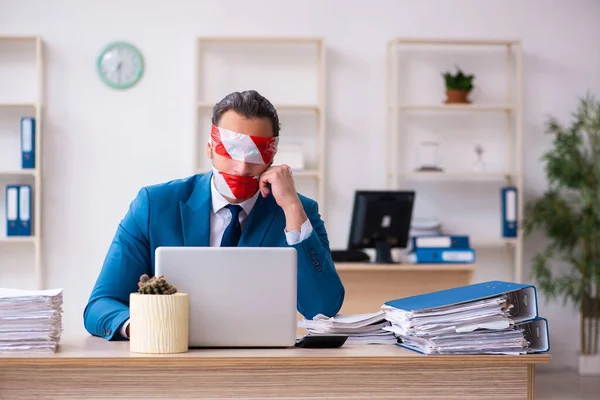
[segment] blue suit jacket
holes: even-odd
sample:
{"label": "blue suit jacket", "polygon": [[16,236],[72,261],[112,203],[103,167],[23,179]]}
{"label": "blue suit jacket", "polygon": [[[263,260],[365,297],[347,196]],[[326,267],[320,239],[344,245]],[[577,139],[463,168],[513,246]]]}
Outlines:
{"label": "blue suit jacket", "polygon": [[[129,294],[138,290],[137,284],[142,274],[154,275],[155,265],[155,249],[160,246],[209,246],[210,235],[211,185],[212,172],[205,174],[142,188],[131,204],[127,213],[120,223],[109,249],[100,273],[84,311],[84,326],[89,333],[110,340],[121,336],[115,336],[121,326],[129,317]],[[345,290],[332,262],[326,230],[318,212],[318,204],[314,201],[301,195],[300,199],[313,228],[311,236],[295,246],[298,254],[298,295],[297,310],[308,319],[319,313],[332,316],[338,312],[344,300]],[[265,198],[259,195],[256,203],[249,216],[240,239],[239,246],[256,247],[287,247],[285,232],[286,220],[283,211],[271,195]]]}

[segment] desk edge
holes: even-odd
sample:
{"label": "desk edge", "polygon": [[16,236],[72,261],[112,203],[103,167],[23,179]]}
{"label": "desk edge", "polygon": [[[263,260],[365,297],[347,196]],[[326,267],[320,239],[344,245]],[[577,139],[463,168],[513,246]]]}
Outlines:
{"label": "desk edge", "polygon": [[85,367],[128,367],[132,366],[141,367],[207,367],[224,366],[228,367],[255,366],[304,366],[309,367],[331,365],[361,366],[372,365],[414,365],[418,364],[429,365],[523,365],[548,364],[551,358],[550,354],[534,354],[519,356],[487,356],[483,355],[471,356],[454,355],[450,356],[439,356],[435,355],[407,357],[394,357],[390,356],[378,357],[359,357],[355,356],[341,357],[298,356],[284,357],[196,357],[172,355],[158,356],[86,357],[51,356],[39,357],[0,357],[0,368],[13,367],[57,367],[62,366]]}

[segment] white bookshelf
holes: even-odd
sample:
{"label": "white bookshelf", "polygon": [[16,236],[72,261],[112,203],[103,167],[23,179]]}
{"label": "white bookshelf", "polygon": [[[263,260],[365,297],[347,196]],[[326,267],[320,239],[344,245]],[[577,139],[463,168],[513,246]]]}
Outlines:
{"label": "white bookshelf", "polygon": [[[500,188],[505,185],[516,186],[518,191],[518,218],[523,216],[522,129],[522,48],[519,40],[430,38],[396,38],[388,42],[386,83],[387,91],[387,139],[386,184],[389,189],[425,187],[434,189],[438,193],[456,192],[456,185],[469,188],[476,193],[492,193],[500,199]],[[487,154],[494,153],[492,159],[501,167],[483,171],[472,171],[465,168],[446,168],[442,171],[422,172],[417,170],[418,163],[405,161],[418,152],[417,141],[440,140],[452,143],[453,137],[444,136],[447,131],[438,128],[436,132],[426,132],[431,129],[439,118],[451,118],[453,122],[465,127],[462,137],[469,137],[466,131],[473,126],[475,140],[497,141],[498,146],[484,146]],[[505,238],[501,236],[501,208],[489,210],[498,216],[486,216],[485,221],[497,221],[497,236],[487,234],[477,235],[470,234],[471,244],[474,249],[505,249],[506,262],[505,279],[522,282],[523,237],[520,231],[516,238]],[[447,104],[443,103],[445,86],[441,73],[453,69],[456,64],[466,73],[475,73],[475,90],[471,94],[472,104]],[[505,69],[500,83],[498,73],[491,80],[496,90],[486,87],[484,69],[490,66]],[[419,74],[423,69],[431,72],[426,79],[416,78],[408,72],[411,66]],[[429,204],[436,203],[443,208],[444,195],[425,199]],[[451,156],[458,161],[473,155],[456,150]],[[485,62],[480,69],[477,63],[482,57],[497,57],[495,63]],[[421,136],[411,137],[411,129],[421,129]],[[424,134],[430,134],[435,139],[421,139]],[[453,60],[441,66],[435,63],[445,60]],[[476,93],[477,87],[483,87],[483,93]],[[465,232],[447,232],[451,234],[462,234]],[[480,94],[481,98],[473,99],[476,94]],[[493,122],[480,122],[488,118]],[[420,191],[416,189],[418,203]],[[455,133],[448,128],[448,135]],[[418,84],[424,84],[425,88],[419,88]],[[470,212],[469,208],[464,208],[464,212]]]}
{"label": "white bookshelf", "polygon": [[[5,266],[24,271],[33,269],[34,282],[30,285],[38,289],[45,289],[42,253],[42,150],[42,142],[44,138],[43,121],[44,75],[43,42],[39,36],[0,36],[0,101],[0,139],[5,143],[18,143],[20,139],[20,116],[35,116],[35,169],[20,169],[21,163],[0,164],[0,194],[3,206],[1,210],[3,223],[0,229],[0,253],[13,245],[18,252],[33,252],[33,265]],[[6,236],[5,193],[8,184],[32,184],[32,236]],[[9,160],[20,160],[20,146],[0,146],[0,159]],[[4,266],[0,260],[0,277]],[[19,152],[17,157],[13,156],[15,151]],[[11,126],[11,129],[5,130],[5,126]],[[27,63],[23,62],[26,57]]]}
{"label": "white bookshelf", "polygon": [[461,172],[430,172],[426,171],[422,172],[408,171],[401,171],[396,173],[393,172],[389,175],[393,178],[402,178],[407,180],[422,181],[468,181],[472,180],[487,181],[503,181],[510,178],[510,176],[502,172],[471,172],[467,171]]}
{"label": "white bookshelf", "polygon": [[[280,138],[280,147],[291,141],[301,146],[305,157],[305,169],[293,172],[298,191],[318,201],[321,214],[325,214],[325,153],[326,149],[325,110],[325,44],[323,38],[317,37],[197,37],[196,42],[196,92],[195,105],[196,109],[193,142],[193,169],[195,173],[203,173],[210,170],[210,162],[205,155],[205,145],[210,135],[210,119],[214,105],[229,93],[235,91],[256,90],[271,101],[277,110],[281,125]],[[298,117],[308,124],[308,129],[295,132],[293,123]]]}
{"label": "white bookshelf", "polygon": [[479,112],[502,111],[511,111],[513,107],[511,105],[495,104],[400,104],[395,106],[393,104],[390,108],[397,108],[401,110],[412,111],[467,111],[474,112],[481,111]]}
{"label": "white bookshelf", "polygon": [[[314,112],[319,114],[321,107],[317,105],[305,104],[274,104],[274,105],[278,111],[309,111]],[[215,104],[209,103],[199,103],[198,106],[201,109],[208,109],[212,110]]]}
{"label": "white bookshelf", "polygon": [[5,237],[0,237],[0,243],[6,244],[17,243],[29,243],[36,244],[37,238],[36,236],[9,237],[3,236]]}
{"label": "white bookshelf", "polygon": [[22,170],[6,170],[4,171],[0,170],[0,177],[9,177],[22,176],[26,176],[37,177],[38,173],[37,174],[37,169],[26,169]]}
{"label": "white bookshelf", "polygon": [[0,102],[0,107],[5,108],[36,108],[38,105],[35,103],[31,103],[21,102],[23,103]]}

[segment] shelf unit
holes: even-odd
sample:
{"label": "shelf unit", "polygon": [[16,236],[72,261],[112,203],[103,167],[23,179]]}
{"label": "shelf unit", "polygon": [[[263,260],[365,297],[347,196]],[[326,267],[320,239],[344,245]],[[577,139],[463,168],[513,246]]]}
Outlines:
{"label": "shelf unit", "polygon": [[[36,107],[38,105],[35,103],[28,103],[26,102],[18,103],[4,102],[6,103],[0,102],[0,107],[5,108],[23,108],[27,107],[32,108]],[[3,40],[9,40],[5,38],[4,38]]]}
{"label": "shelf unit", "polygon": [[[270,100],[277,110],[282,127],[280,134],[280,146],[288,140],[287,121],[288,115],[308,115],[315,120],[314,126],[316,147],[314,151],[316,162],[303,170],[293,172],[297,185],[308,179],[315,183],[317,192],[316,196],[322,216],[325,212],[325,154],[326,150],[325,107],[325,46],[324,39],[320,37],[196,37],[196,51],[195,86],[196,90],[193,144],[193,173],[206,173],[210,168],[210,164],[205,155],[204,148],[209,136],[210,124],[202,122],[202,118],[210,117],[214,105],[230,92],[254,89]],[[207,85],[203,85],[203,79],[207,73],[205,63],[211,51],[225,50],[228,55],[235,54],[236,49],[243,50],[244,54],[252,54],[253,50],[263,51],[268,47],[271,54],[283,51],[289,52],[301,47],[306,51],[307,45],[314,53],[314,64],[310,66],[315,69],[314,81],[304,85],[315,91],[314,101],[291,101],[278,96],[281,92],[277,86],[283,87],[297,78],[292,75],[282,79],[273,78],[264,82],[264,76],[260,77],[256,74],[243,77],[235,76],[236,84],[227,85],[226,89],[209,96],[201,92]],[[263,63],[267,71],[274,67],[267,61]],[[221,76],[216,79],[227,80],[229,76]],[[240,68],[244,67],[245,60],[240,64]]]}
{"label": "shelf unit", "polygon": [[[517,212],[519,217],[523,215],[522,130],[522,48],[520,40],[425,38],[396,38],[388,42],[387,51],[386,97],[387,111],[387,144],[386,181],[387,188],[398,188],[400,183],[413,183],[417,181],[433,184],[443,182],[466,184],[478,183],[508,185],[515,186],[518,191],[518,203]],[[433,119],[440,115],[456,114],[458,118],[467,118],[475,114],[496,113],[505,114],[506,162],[506,170],[486,172],[465,171],[431,172],[419,172],[415,170],[399,168],[399,145],[406,132],[402,130],[399,124],[407,113],[421,115],[425,113]],[[403,88],[399,71],[399,60],[410,55],[402,54],[403,48],[414,49],[414,45],[430,51],[426,54],[434,54],[436,47],[445,49],[454,48],[467,48],[471,49],[484,48],[491,50],[499,49],[505,51],[506,72],[505,98],[499,101],[463,104],[446,104],[440,99],[439,103],[399,101],[399,91]],[[485,248],[506,248],[506,279],[522,282],[523,237],[519,233],[516,238],[492,237],[471,237],[472,247],[476,249]],[[438,74],[439,85],[443,91],[443,80]],[[460,64],[458,55],[452,64]],[[500,226],[500,210],[498,210],[498,223]],[[498,189],[498,197],[500,188],[496,185],[494,190]],[[471,72],[478,74],[477,70]]]}
{"label": "shelf unit", "polygon": [[9,177],[22,176],[26,176],[37,177],[38,173],[37,169],[25,169],[23,170],[6,170],[4,171],[0,170],[0,177]]}
{"label": "shelf unit", "polygon": [[[278,111],[312,111],[316,113],[320,112],[321,107],[317,105],[305,104],[274,104],[274,105]],[[199,103],[197,108],[204,109],[208,109],[212,110],[215,104],[205,103]]]}
{"label": "shelf unit", "polygon": [[[510,105],[497,104],[400,104],[395,107],[402,110],[419,111],[510,111],[514,108]],[[395,108],[392,104],[391,109]]]}
{"label": "shelf unit", "polygon": [[[35,169],[18,169],[0,170],[0,180],[4,181],[28,179],[33,180],[32,189],[32,236],[6,236],[6,225],[0,227],[4,232],[0,236],[0,250],[8,246],[27,244],[32,246],[34,263],[33,267],[35,279],[34,285],[36,289],[45,289],[42,254],[42,159],[42,142],[44,138],[43,123],[44,73],[43,42],[40,36],[0,36],[0,46],[8,43],[18,45],[29,45],[33,47],[35,52],[35,101],[17,101],[13,102],[4,98],[0,99],[0,111],[8,109],[27,109],[21,116],[35,116]],[[5,197],[5,188],[1,187],[0,195]],[[6,149],[0,148],[0,158]],[[6,54],[6,58],[10,58],[10,54]],[[0,212],[5,213],[4,208]],[[0,131],[0,135],[5,134]],[[2,266],[0,265],[0,275]]]}

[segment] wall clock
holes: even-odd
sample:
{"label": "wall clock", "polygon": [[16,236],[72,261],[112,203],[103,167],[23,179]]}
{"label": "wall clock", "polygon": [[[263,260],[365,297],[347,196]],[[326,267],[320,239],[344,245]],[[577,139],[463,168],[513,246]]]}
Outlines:
{"label": "wall clock", "polygon": [[144,72],[144,65],[143,58],[140,51],[134,45],[124,42],[114,42],[106,46],[100,53],[97,59],[97,72],[101,80],[108,86],[117,89],[128,89],[135,85],[141,78]]}

